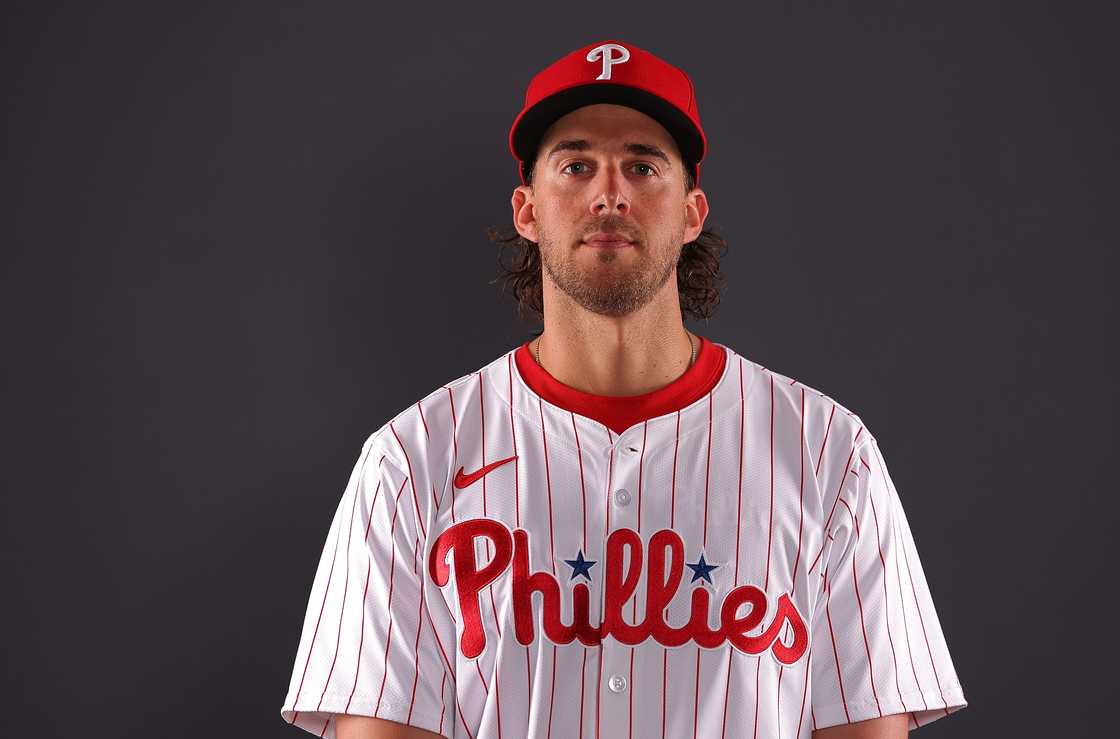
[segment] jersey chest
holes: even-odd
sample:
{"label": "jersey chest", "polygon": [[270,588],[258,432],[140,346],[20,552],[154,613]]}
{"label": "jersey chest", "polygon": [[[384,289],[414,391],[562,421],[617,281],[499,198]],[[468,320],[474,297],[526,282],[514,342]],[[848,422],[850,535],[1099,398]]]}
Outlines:
{"label": "jersey chest", "polygon": [[821,507],[810,452],[794,429],[777,429],[764,414],[735,413],[734,407],[682,433],[674,415],[638,424],[619,435],[576,415],[568,426],[496,424],[487,435],[459,439],[455,463],[432,526],[426,558],[427,572],[458,623],[460,656],[476,658],[503,633],[528,647],[580,643],[592,647],[607,639],[628,645],[729,647],[750,654],[767,653],[786,665],[803,656],[816,584],[806,576],[811,555],[821,545]]}

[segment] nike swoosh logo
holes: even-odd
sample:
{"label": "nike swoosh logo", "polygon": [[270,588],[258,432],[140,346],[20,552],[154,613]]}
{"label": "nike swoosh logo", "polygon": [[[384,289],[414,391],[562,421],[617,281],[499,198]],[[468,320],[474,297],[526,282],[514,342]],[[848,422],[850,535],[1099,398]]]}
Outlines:
{"label": "nike swoosh logo", "polygon": [[469,474],[464,474],[464,467],[461,466],[455,475],[454,480],[454,487],[461,489],[468,487],[496,468],[517,458],[517,454],[508,458],[490,463],[475,471]]}

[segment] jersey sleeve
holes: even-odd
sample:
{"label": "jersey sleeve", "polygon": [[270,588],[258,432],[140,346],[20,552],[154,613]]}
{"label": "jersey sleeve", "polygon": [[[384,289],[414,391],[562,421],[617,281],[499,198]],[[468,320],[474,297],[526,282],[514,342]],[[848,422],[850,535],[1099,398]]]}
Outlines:
{"label": "jersey sleeve", "polygon": [[452,737],[455,697],[454,672],[447,660],[429,614],[422,535],[418,533],[414,490],[410,478],[374,441],[376,435],[365,443],[336,509],[311,588],[295,662],[281,714],[286,722],[328,739],[335,737],[335,714],[351,714],[382,718]]}
{"label": "jersey sleeve", "polygon": [[824,503],[831,512],[826,534],[833,542],[820,577],[821,586],[812,620],[812,715],[815,729],[907,712],[912,730],[967,706],[943,633],[908,522],[876,440],[869,434],[858,444],[849,461],[844,485]]}

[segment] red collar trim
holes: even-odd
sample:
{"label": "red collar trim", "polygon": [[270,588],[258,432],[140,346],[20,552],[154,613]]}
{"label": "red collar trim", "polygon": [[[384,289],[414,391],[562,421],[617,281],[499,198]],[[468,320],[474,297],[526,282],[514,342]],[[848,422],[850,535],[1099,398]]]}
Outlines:
{"label": "red collar trim", "polygon": [[519,373],[528,387],[546,401],[565,409],[599,421],[619,434],[636,423],[682,409],[710,392],[722,376],[726,363],[726,353],[723,348],[700,335],[700,345],[695,363],[674,381],[663,387],[647,393],[633,396],[604,396],[588,393],[563,384],[541,367],[532,356],[528,342],[520,345],[514,354]]}

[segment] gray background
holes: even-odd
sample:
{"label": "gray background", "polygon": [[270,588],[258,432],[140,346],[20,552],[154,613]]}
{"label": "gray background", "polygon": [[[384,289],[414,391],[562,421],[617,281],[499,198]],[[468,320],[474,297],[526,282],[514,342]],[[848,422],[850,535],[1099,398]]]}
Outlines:
{"label": "gray background", "polygon": [[690,328],[839,399],[874,428],[903,498],[970,708],[918,731],[919,737],[1091,735],[1112,717],[1116,596],[1105,565],[1114,560],[1115,310],[1117,169],[1116,16],[1101,3],[759,3],[717,13],[698,4],[449,6],[243,3],[8,6],[3,49],[6,113],[3,270],[4,392],[5,735],[300,736],[279,718],[316,564],[338,499],[365,436],[414,400],[529,338],[531,331],[493,284],[496,251],[483,230],[510,219],[509,196],[518,179],[505,139],[532,73],[580,45],[613,36],[646,48],[691,73],[710,146],[701,181],[713,208],[708,222],[728,238],[728,287],[716,318]]}

